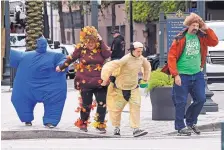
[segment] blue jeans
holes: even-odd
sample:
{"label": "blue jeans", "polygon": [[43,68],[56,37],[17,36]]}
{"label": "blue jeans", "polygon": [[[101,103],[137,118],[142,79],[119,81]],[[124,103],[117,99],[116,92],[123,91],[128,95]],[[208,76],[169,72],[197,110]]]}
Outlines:
{"label": "blue jeans", "polygon": [[[174,84],[172,92],[172,98],[174,103],[175,109],[175,130],[179,130],[185,127],[184,118],[185,117],[186,119],[186,125],[188,126],[192,126],[193,124],[197,124],[197,119],[199,115],[206,100],[205,89],[204,73],[200,72],[193,75],[188,75],[180,74],[181,82],[181,86],[179,86],[174,83]],[[193,102],[188,108],[185,115],[185,107],[187,103],[187,98],[189,93],[190,93],[193,100]]]}

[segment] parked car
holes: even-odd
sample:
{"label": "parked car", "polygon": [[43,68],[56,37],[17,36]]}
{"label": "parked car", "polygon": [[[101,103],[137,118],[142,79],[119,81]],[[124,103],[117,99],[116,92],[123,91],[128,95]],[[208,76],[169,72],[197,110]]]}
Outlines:
{"label": "parked car", "polygon": [[60,44],[60,47],[64,49],[66,49],[69,54],[73,54],[74,50],[75,50],[75,46],[77,45],[74,44]]}
{"label": "parked car", "polygon": [[[66,78],[70,77],[68,78],[73,79],[74,79],[75,75],[74,66],[75,65],[71,64],[68,66],[68,70],[66,74]],[[50,50],[58,53],[62,53],[67,56],[69,55],[69,54],[66,49],[59,48],[57,49],[52,49]]]}
{"label": "parked car", "polygon": [[[14,50],[23,51],[25,52],[26,48],[26,43],[25,39],[26,37],[25,33],[20,34],[16,33],[11,33],[10,36],[10,48]],[[72,54],[72,53],[74,50],[74,45],[67,45],[61,44],[58,42],[57,42],[53,44],[48,44],[47,49],[49,51],[53,51],[58,53],[62,53],[67,56],[67,55]],[[70,64],[72,65],[69,65],[68,70],[66,75],[66,79],[68,76],[71,80],[72,79],[75,77],[74,64]],[[77,61],[73,63],[77,63],[79,61]]]}
{"label": "parked car", "polygon": [[[208,47],[207,61],[206,64],[206,71],[208,79],[224,79],[224,21],[207,21],[206,23],[208,27],[209,27],[214,30],[214,31],[218,37],[219,41],[218,45],[214,47]],[[147,57],[148,61],[150,62],[152,66],[152,70],[156,70],[159,66],[159,58],[160,54],[156,54],[148,56]],[[167,61],[167,54],[165,52],[165,60],[165,64]]]}
{"label": "parked car", "polygon": [[[156,54],[150,55],[146,57],[147,59],[151,64],[152,70],[156,70],[159,66],[160,65],[159,61],[160,57],[159,59],[160,55],[159,53]],[[165,63],[167,63],[167,53],[164,54]]]}
{"label": "parked car", "polygon": [[[60,47],[62,50],[63,51],[67,54],[65,55],[72,55],[74,51],[75,47],[75,45],[72,45],[60,44]],[[75,72],[74,65],[79,62],[78,61],[77,59],[75,62],[69,65],[69,68],[67,73],[67,77],[71,78],[69,79],[74,79],[75,75]]]}
{"label": "parked car", "polygon": [[207,75],[209,79],[215,79],[213,78],[220,79],[224,79],[224,21],[210,21],[206,22],[207,26],[214,30],[219,40],[219,42],[217,46],[213,47],[208,47],[207,61],[206,68]]}
{"label": "parked car", "polygon": [[26,37],[24,33],[20,34],[16,33],[10,33],[10,48],[14,50],[25,51],[26,49],[26,43],[25,39]]}
{"label": "parked car", "polygon": [[[56,50],[54,51],[59,51],[66,55],[67,56],[72,54],[75,48],[75,45],[61,44],[59,43],[61,42],[56,41],[52,43],[55,43],[53,44],[49,44],[51,49]],[[67,79],[69,76],[69,79],[74,79],[75,75],[75,73],[74,64],[78,63],[78,60],[75,61],[75,62],[69,65],[68,70],[66,76]]]}
{"label": "parked car", "polygon": [[[25,53],[26,49],[26,37],[25,33],[10,33],[10,49],[21,51],[24,51]],[[48,44],[47,46],[47,50],[51,50],[50,46]]]}

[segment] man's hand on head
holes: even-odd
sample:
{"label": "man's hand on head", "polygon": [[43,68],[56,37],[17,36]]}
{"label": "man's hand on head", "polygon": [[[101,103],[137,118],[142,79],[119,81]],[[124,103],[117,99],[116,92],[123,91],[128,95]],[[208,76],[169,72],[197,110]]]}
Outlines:
{"label": "man's hand on head", "polygon": [[208,27],[202,19],[201,19],[199,24],[201,24],[201,29],[203,30],[207,30],[208,28]]}

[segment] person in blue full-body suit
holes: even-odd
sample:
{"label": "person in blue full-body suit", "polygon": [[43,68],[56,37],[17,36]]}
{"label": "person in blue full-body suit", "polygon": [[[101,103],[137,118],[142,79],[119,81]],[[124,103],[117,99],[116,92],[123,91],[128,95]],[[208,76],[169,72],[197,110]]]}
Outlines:
{"label": "person in blue full-body suit", "polygon": [[35,51],[23,52],[12,50],[10,52],[10,66],[17,69],[16,76],[15,76],[13,88],[11,100],[14,107],[22,123],[23,121],[27,126],[31,126],[34,119],[33,111],[36,104],[39,103],[44,103],[44,109],[43,124],[47,127],[52,128],[57,126],[60,121],[67,94],[66,72],[56,72],[55,70],[56,66],[62,64],[66,59],[65,55],[61,53],[56,53],[52,51],[47,51],[47,40],[42,36],[37,39],[37,47]]}

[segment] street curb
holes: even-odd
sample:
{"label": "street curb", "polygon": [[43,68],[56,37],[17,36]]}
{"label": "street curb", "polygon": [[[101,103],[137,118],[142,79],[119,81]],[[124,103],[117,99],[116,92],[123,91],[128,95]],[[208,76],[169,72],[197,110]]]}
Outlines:
{"label": "street curb", "polygon": [[[54,138],[58,138],[62,139],[67,138],[67,139],[72,138],[80,138],[78,139],[85,138],[117,138],[119,137],[109,135],[93,133],[89,132],[90,133],[86,132],[68,131],[64,131],[48,130],[30,130],[26,131],[1,131],[1,139],[4,140],[9,140],[28,139],[39,139]],[[208,132],[217,131],[221,130],[221,122],[215,122],[217,123],[212,123],[203,125],[199,125],[198,128],[203,132]],[[176,131],[164,134],[161,135],[165,135],[172,136],[177,134],[177,131]]]}
{"label": "street curb", "polygon": [[[221,130],[221,123],[223,122],[215,122],[217,123],[213,123],[202,125],[198,125],[199,130],[203,132],[208,132],[217,131]],[[165,135],[172,135],[177,134],[177,131],[173,131],[175,132],[171,132]]]}
{"label": "street curb", "polygon": [[4,140],[8,140],[25,139],[36,139],[53,138],[116,138],[115,136],[111,136],[103,134],[99,134],[80,132],[68,131],[64,131],[46,130],[30,130],[28,131],[1,131],[1,139]]}

